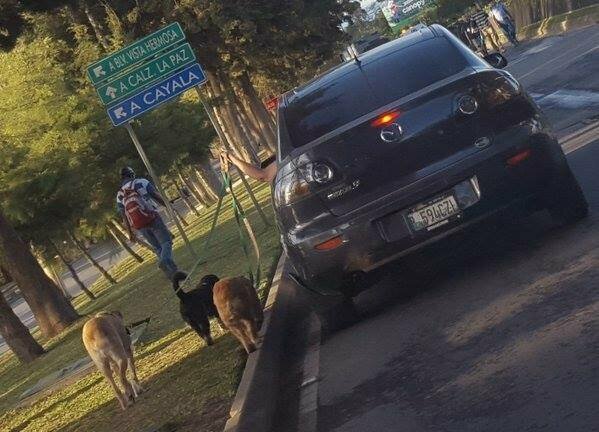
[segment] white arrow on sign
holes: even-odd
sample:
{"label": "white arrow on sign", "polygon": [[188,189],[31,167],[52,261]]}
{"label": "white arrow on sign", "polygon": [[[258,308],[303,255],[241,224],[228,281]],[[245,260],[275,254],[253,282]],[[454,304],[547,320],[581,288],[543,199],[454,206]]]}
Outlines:
{"label": "white arrow on sign", "polygon": [[117,119],[127,117],[127,113],[125,112],[123,107],[118,107],[118,108],[113,111],[113,112]]}
{"label": "white arrow on sign", "polygon": [[104,71],[102,66],[101,65],[94,68],[93,71],[96,77],[98,77],[106,75],[106,72]]}
{"label": "white arrow on sign", "polygon": [[117,89],[109,86],[106,90],[106,96],[108,96],[112,98],[113,99],[115,98]]}

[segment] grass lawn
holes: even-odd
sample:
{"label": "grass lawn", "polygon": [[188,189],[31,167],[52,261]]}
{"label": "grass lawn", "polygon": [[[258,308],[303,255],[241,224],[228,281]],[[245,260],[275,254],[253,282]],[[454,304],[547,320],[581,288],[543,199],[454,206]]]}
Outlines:
{"label": "grass lawn", "polygon": [[[178,311],[178,300],[149,250],[143,252],[144,264],[128,258],[111,271],[119,281],[118,285],[110,286],[102,280],[91,287],[99,299],[90,302],[84,295],[73,301],[80,314],[91,314],[101,310],[120,310],[128,322],[135,322],[155,313],[135,352],[138,373],[146,391],[134,406],[123,413],[108,385],[97,371],[26,408],[15,408],[20,394],[43,377],[86,355],[81,339],[81,328],[86,319],[82,319],[65,332],[52,340],[40,340],[50,352],[28,365],[20,365],[10,353],[0,357],[0,430],[40,432],[51,431],[137,432],[164,431],[219,431],[223,428],[245,361],[245,355],[230,333],[222,333],[214,324],[215,345],[209,347],[183,323]],[[226,197],[210,250],[205,254],[208,261],[193,278],[198,281],[204,273],[213,273],[221,277],[246,274],[247,263],[241,248],[229,198]],[[237,190],[261,245],[262,263],[261,296],[265,295],[280,252],[277,232],[275,226],[265,227],[239,184]],[[200,251],[215,208],[215,205],[190,222],[186,230],[196,251]],[[190,269],[194,261],[178,236],[175,242],[175,259],[181,268]],[[268,216],[272,219],[269,186],[253,184],[254,190]]]}

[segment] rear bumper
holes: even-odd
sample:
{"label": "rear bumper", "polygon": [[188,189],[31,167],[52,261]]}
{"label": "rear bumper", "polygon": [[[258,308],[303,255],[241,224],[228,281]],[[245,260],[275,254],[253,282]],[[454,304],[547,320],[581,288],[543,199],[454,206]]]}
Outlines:
{"label": "rear bumper", "polygon": [[[314,226],[308,226],[302,231],[294,231],[293,240],[284,239],[285,248],[299,278],[306,286],[318,292],[333,293],[340,291],[348,277],[360,274],[367,274],[387,263],[442,239],[452,233],[461,230],[499,210],[520,202],[539,197],[545,190],[551,175],[567,164],[560,146],[553,137],[544,133],[535,133],[534,125],[521,125],[519,133],[511,134],[509,141],[496,139],[489,148],[374,202],[358,210],[340,217],[332,216],[325,221],[319,219]],[[454,191],[456,185],[463,184],[476,177],[480,190],[480,201],[466,207],[462,206],[460,215],[444,225],[430,231],[424,230],[414,231],[407,220],[406,214],[409,209],[438,195]],[[343,241],[336,249],[326,251],[316,250],[314,246],[339,235]],[[507,159],[525,150],[530,150],[530,156],[515,166],[508,166]],[[389,228],[394,232],[388,236]]]}

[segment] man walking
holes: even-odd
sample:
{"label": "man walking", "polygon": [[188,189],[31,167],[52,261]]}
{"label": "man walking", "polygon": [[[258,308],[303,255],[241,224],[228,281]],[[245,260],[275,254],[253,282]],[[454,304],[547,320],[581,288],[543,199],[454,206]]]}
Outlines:
{"label": "man walking", "polygon": [[491,7],[491,13],[494,19],[501,28],[510,42],[514,45],[518,45],[518,41],[516,36],[516,32],[515,21],[513,17],[505,5],[502,1],[498,1]]}
{"label": "man walking", "polygon": [[143,236],[153,249],[157,256],[160,269],[164,272],[168,279],[172,280],[178,269],[172,257],[172,236],[158,212],[155,203],[165,206],[165,202],[152,183],[145,179],[136,177],[132,168],[124,167],[121,171],[121,185],[116,198],[118,210],[133,242],[136,237],[135,230]]}
{"label": "man walking", "polygon": [[489,17],[478,1],[475,5],[475,11],[472,15],[472,18],[481,32],[485,41],[488,41],[491,46],[491,48],[498,52],[501,52],[500,44],[496,33],[491,24],[489,20]]}

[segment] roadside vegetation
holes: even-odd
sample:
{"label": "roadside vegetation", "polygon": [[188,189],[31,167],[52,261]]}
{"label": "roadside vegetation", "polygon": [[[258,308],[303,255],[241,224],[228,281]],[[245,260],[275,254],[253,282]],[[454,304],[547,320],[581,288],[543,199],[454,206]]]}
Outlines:
{"label": "roadside vegetation", "polygon": [[[136,349],[136,362],[145,392],[134,406],[125,412],[121,411],[112,391],[99,372],[94,372],[78,381],[36,402],[30,407],[14,408],[20,395],[43,377],[87,355],[80,339],[84,317],[57,337],[49,339],[36,335],[48,353],[26,365],[21,365],[10,352],[0,358],[0,430],[30,432],[71,431],[118,432],[152,430],[215,431],[222,429],[245,362],[245,355],[234,338],[213,325],[216,345],[209,347],[183,323],[179,314],[177,298],[149,252],[140,251],[145,260],[142,264],[129,257],[112,271],[120,282],[114,287],[102,279],[90,289],[98,298],[93,302],[83,294],[74,300],[77,312],[83,316],[102,310],[120,310],[128,323],[141,320],[152,314],[149,325]],[[241,249],[236,225],[228,197],[224,203],[212,244],[205,257],[207,261],[195,275],[195,281],[208,272],[221,276],[246,274],[247,261]],[[241,192],[242,186],[237,187],[258,238],[262,255],[260,294],[265,295],[279,255],[278,237],[273,226],[265,227],[252,207],[247,195]],[[203,211],[201,216],[191,221],[187,231],[197,252],[202,249],[214,210],[214,206]],[[175,246],[175,257],[184,269],[190,269],[194,261],[178,237]],[[269,189],[266,185],[254,185],[254,191],[270,218]]]}
{"label": "roadside vegetation", "polygon": [[[183,325],[171,287],[157,267],[153,254],[138,244],[116,268],[104,269],[87,252],[91,245],[113,241],[130,248],[114,208],[120,169],[127,164],[144,177],[148,176],[124,128],[113,128],[85,72],[89,64],[172,22],[179,21],[208,79],[202,90],[208,109],[224,131],[224,142],[219,141],[196,92],[190,92],[135,121],[134,127],[157,174],[169,200],[182,199],[189,212],[181,221],[196,249],[200,250],[221,185],[212,160],[223,145],[249,163],[258,164],[276,151],[276,119],[263,102],[313,77],[349,40],[340,23],[351,20],[358,3],[348,0],[305,0],[290,2],[191,0],[107,1],[71,0],[0,0],[0,85],[3,97],[0,113],[0,284],[14,281],[39,325],[32,335],[11,308],[15,296],[0,294],[0,333],[12,352],[0,357],[0,429],[12,431],[65,431],[198,430],[219,430],[225,419],[244,359],[231,335],[218,333],[216,346],[205,349],[200,339]],[[87,315],[106,309],[119,309],[129,323],[152,316],[137,352],[139,371],[147,392],[131,410],[121,413],[106,383],[96,372],[26,407],[15,408],[20,395],[42,378],[85,356],[79,333]],[[247,267],[228,204],[201,272],[224,276],[244,274]],[[260,244],[263,268],[260,288],[263,294],[280,250],[275,226],[265,228],[242,193]],[[73,260],[84,257],[101,273],[101,280],[73,300],[66,295],[57,276],[65,269],[77,281]],[[192,267],[192,258],[177,237],[175,259],[184,270]],[[253,185],[261,204],[267,207],[270,189],[265,185]]]}

